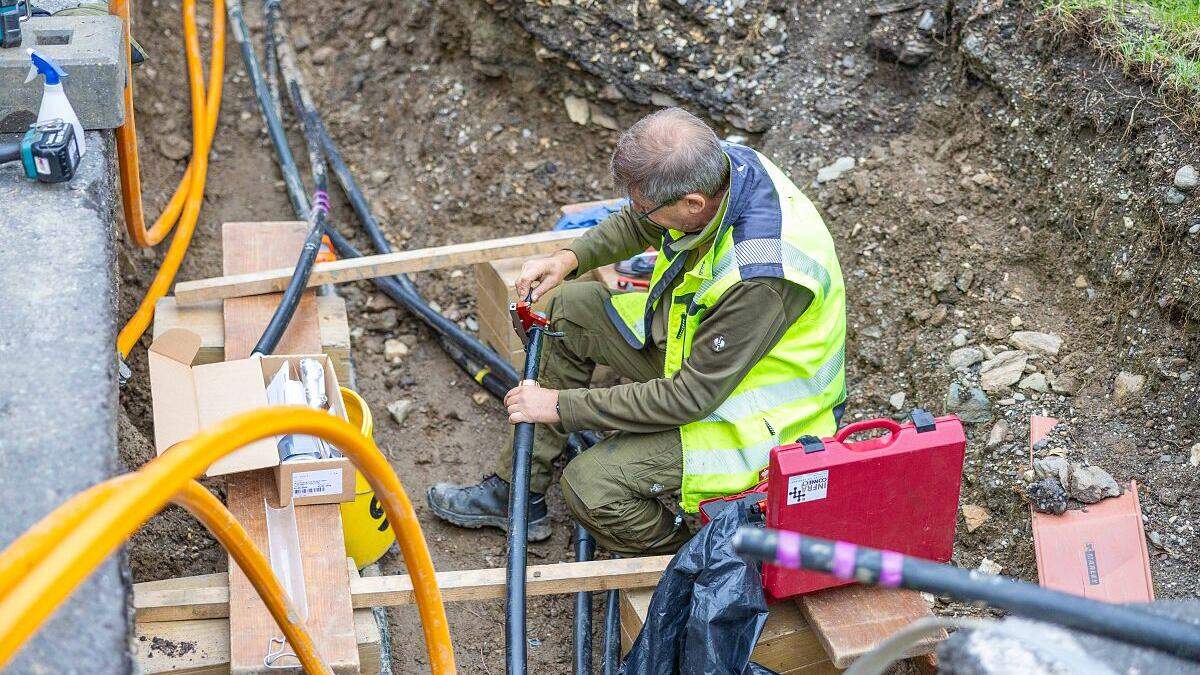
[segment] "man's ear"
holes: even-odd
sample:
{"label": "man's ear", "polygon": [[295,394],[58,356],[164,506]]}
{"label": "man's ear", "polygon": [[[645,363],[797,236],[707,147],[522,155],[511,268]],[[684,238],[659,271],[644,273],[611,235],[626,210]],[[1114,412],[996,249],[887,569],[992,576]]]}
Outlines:
{"label": "man's ear", "polygon": [[693,192],[685,195],[682,200],[685,204],[688,212],[694,215],[702,212],[706,206],[708,198],[701,194]]}

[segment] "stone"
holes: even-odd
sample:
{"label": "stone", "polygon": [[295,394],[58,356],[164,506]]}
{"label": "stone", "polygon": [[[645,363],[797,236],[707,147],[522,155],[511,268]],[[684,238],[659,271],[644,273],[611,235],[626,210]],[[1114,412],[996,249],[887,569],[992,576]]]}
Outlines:
{"label": "stone", "polygon": [[984,423],[992,421],[994,417],[991,407],[991,403],[984,391],[977,387],[966,388],[956,382],[950,385],[946,398],[945,407],[947,412],[955,414],[965,423]]}
{"label": "stone", "polygon": [[906,395],[904,391],[893,393],[889,399],[889,403],[894,410],[898,411],[902,410],[906,399]]}
{"label": "stone", "polygon": [[1021,327],[1024,323],[1022,318],[1018,316],[1011,317],[1010,324],[1014,330]]}
{"label": "stone", "polygon": [[1193,445],[1190,451],[1190,464],[1194,467],[1200,466],[1200,443],[1195,443],[1197,444]]}
{"label": "stone", "polygon": [[1200,174],[1193,165],[1184,165],[1177,170],[1174,177],[1174,187],[1183,191],[1189,191],[1200,185]]}
{"label": "stone", "polygon": [[1144,375],[1122,371],[1116,377],[1114,383],[1113,397],[1116,402],[1121,402],[1129,400],[1140,394],[1145,384],[1146,379]]}
{"label": "stone", "polygon": [[1071,464],[1066,458],[1058,456],[1050,456],[1034,458],[1033,465],[1035,476],[1040,479],[1051,478],[1055,480],[1061,485],[1065,487],[1069,485],[1071,470]]}
{"label": "stone", "polygon": [[1082,274],[1077,276],[1074,281],[1074,286],[1079,289],[1084,289],[1088,287],[1089,283],[1086,277]]}
{"label": "stone", "polygon": [[1025,486],[1024,492],[1034,509],[1039,512],[1059,515],[1066,511],[1068,504],[1068,496],[1066,491],[1055,478],[1045,478]]}
{"label": "stone", "polygon": [[1070,372],[1055,375],[1055,377],[1050,381],[1052,392],[1068,396],[1075,396],[1078,392],[1082,384],[1078,376]]}
{"label": "stone", "polygon": [[817,183],[824,183],[834,181],[839,179],[847,172],[855,169],[855,162],[854,158],[845,156],[839,158],[829,165],[823,167],[818,170],[817,179]]}
{"label": "stone", "polygon": [[984,333],[986,337],[995,340],[1003,340],[1007,338],[1011,332],[1009,329],[999,325],[993,324],[989,324],[984,327]]}
{"label": "stone", "polygon": [[410,414],[414,405],[412,399],[400,399],[389,403],[386,407],[389,412],[398,425],[403,426]]}
{"label": "stone", "polygon": [[472,399],[476,404],[481,406],[486,405],[491,398],[491,396],[485,392],[478,391],[472,394]]}
{"label": "stone", "polygon": [[1123,491],[1121,487],[1107,471],[1095,465],[1074,464],[1070,472],[1070,481],[1068,489],[1070,497],[1078,501],[1089,504],[1096,503],[1108,497],[1116,497],[1121,495]]}
{"label": "stone", "polygon": [[960,348],[966,346],[968,342],[968,332],[959,329],[951,339],[951,345],[957,348]]}
{"label": "stone", "polygon": [[973,532],[984,524],[990,517],[990,513],[985,507],[969,504],[965,504],[962,508],[963,518],[969,532]]}
{"label": "stone", "polygon": [[590,122],[598,126],[611,130],[618,130],[619,126],[616,119],[594,104],[591,104],[589,109],[590,111]]}
{"label": "stone", "polygon": [[585,99],[574,96],[565,96],[564,103],[569,119],[574,123],[578,125],[584,126],[588,124],[590,117],[590,108],[589,104]]}
{"label": "stone", "polygon": [[1011,350],[999,354],[983,363],[980,369],[980,385],[984,391],[990,392],[1003,390],[1017,383],[1021,377],[1028,359],[1028,354],[1020,350]]}
{"label": "stone", "polygon": [[1003,569],[1002,565],[985,557],[981,562],[977,569],[984,574],[993,575],[998,575]]}
{"label": "stone", "polygon": [[1166,203],[1174,205],[1182,204],[1186,199],[1186,195],[1181,191],[1174,187],[1169,187],[1165,192],[1163,199]]}
{"label": "stone", "polygon": [[396,339],[387,339],[384,343],[384,358],[393,363],[398,361],[409,354],[410,348],[403,341]]}
{"label": "stone", "polygon": [[973,347],[962,347],[951,352],[948,358],[948,363],[953,370],[960,370],[968,368],[982,361],[984,357],[983,353],[980,349]]}
{"label": "stone", "polygon": [[1016,331],[1010,335],[1008,339],[1009,343],[1018,349],[1033,353],[1038,353],[1057,357],[1063,342],[1062,337],[1057,334],[1033,331]]}
{"label": "stone", "polygon": [[172,160],[181,160],[189,156],[192,150],[190,140],[184,138],[180,135],[175,133],[169,133],[159,137],[157,145],[159,152],[164,156]]}
{"label": "stone", "polygon": [[1050,389],[1045,374],[1040,372],[1035,372],[1024,377],[1018,384],[1018,388],[1030,390],[1042,393],[1049,393]]}
{"label": "stone", "polygon": [[1007,436],[1009,429],[1008,422],[1004,419],[1000,419],[994,424],[989,433],[985,446],[989,449],[994,449],[1000,446],[1004,441]]}

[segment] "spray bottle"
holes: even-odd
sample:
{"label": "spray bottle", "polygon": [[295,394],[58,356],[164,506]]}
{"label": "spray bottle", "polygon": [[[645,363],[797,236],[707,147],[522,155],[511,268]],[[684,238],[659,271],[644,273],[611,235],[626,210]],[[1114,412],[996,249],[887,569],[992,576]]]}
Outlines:
{"label": "spray bottle", "polygon": [[32,64],[25,82],[32,82],[39,74],[45,77],[44,89],[37,121],[40,123],[56,119],[60,119],[74,128],[79,155],[83,155],[85,151],[84,131],[64,91],[61,79],[68,75],[55,62],[32,49],[26,49]]}

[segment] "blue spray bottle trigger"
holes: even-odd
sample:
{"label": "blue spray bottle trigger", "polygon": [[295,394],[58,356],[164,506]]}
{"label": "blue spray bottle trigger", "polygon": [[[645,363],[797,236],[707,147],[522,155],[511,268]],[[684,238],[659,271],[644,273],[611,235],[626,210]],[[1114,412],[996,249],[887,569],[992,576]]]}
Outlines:
{"label": "blue spray bottle trigger", "polygon": [[27,83],[35,79],[39,73],[45,77],[45,84],[49,85],[60,84],[62,79],[68,75],[56,62],[32,49],[27,49],[27,52],[30,57],[32,64],[25,81]]}

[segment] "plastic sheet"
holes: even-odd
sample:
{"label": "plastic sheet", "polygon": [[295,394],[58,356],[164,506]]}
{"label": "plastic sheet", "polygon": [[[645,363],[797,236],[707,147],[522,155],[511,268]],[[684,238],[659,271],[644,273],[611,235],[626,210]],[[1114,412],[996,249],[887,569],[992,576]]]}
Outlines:
{"label": "plastic sheet", "polygon": [[747,505],[741,501],[732,508],[724,509],[680,550],[668,566],[652,597],[646,620],[620,670],[621,675],[660,675],[666,673],[679,673],[683,675],[768,675],[774,672],[750,661],[750,656],[768,616],[759,563],[747,562],[732,550],[731,540],[738,527],[750,523]]}

